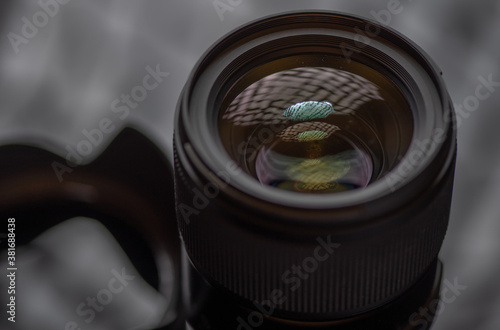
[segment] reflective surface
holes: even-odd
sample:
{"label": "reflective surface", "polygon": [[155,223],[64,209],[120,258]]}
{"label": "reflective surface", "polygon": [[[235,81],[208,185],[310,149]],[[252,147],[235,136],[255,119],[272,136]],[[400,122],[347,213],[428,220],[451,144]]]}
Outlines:
{"label": "reflective surface", "polygon": [[[219,122],[219,130],[223,144],[229,154],[248,173],[265,185],[303,193],[330,193],[362,188],[382,176],[395,165],[407,148],[412,132],[411,109],[398,87],[387,78],[365,65],[354,63],[344,69],[329,67],[299,67],[270,74],[244,88],[221,114]],[[323,56],[320,61],[335,65],[335,58]]]}

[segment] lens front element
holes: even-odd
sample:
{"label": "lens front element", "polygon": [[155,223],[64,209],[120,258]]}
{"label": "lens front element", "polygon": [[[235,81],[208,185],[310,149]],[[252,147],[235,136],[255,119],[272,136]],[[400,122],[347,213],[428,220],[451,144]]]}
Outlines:
{"label": "lens front element", "polygon": [[[264,185],[302,193],[333,193],[365,187],[391,169],[395,161],[401,157],[412,134],[411,109],[396,85],[372,69],[357,62],[349,67],[350,71],[329,67],[297,67],[269,74],[245,87],[235,86],[235,90],[242,89],[223,111],[219,118],[219,130],[222,142],[230,155],[245,171]],[[399,143],[395,148],[385,140],[395,133],[403,132],[405,136],[397,136]]]}

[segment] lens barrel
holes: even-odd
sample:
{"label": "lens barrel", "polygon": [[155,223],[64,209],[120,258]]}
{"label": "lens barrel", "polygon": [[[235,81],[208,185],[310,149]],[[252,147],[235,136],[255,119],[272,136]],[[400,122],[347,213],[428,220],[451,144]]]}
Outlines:
{"label": "lens barrel", "polygon": [[[178,103],[174,137],[176,202],[179,227],[185,253],[185,274],[190,280],[185,286],[189,323],[194,329],[246,329],[273,323],[269,328],[304,328],[323,325],[332,329],[333,324],[379,311],[402,299],[415,303],[415,311],[435,294],[439,276],[437,257],[447,229],[452,192],[456,147],[456,130],[451,102],[437,68],[423,51],[393,30],[362,18],[331,12],[296,12],[265,18],[242,27],[217,42],[203,57],[192,72]],[[428,296],[417,298],[410,293],[425,286]],[[215,305],[228,306],[226,311],[216,311]],[[221,316],[228,320],[224,323],[217,323]]]}

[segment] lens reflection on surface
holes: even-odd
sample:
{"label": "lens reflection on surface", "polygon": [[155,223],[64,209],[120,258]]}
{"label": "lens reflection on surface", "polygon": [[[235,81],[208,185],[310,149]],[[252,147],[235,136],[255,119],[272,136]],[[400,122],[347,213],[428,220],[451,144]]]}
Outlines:
{"label": "lens reflection on surface", "polygon": [[[351,141],[342,137],[341,129],[337,126],[324,122],[313,121],[296,124],[288,127],[280,132],[271,144],[261,149],[256,160],[256,174],[261,183],[282,189],[300,192],[329,193],[364,187],[368,184],[371,177],[373,168],[371,158]],[[323,102],[308,101],[293,105],[286,109],[285,116],[299,120],[326,118],[335,111],[329,102]]]}
{"label": "lens reflection on surface", "polygon": [[411,119],[411,111],[397,87],[386,78],[368,67],[359,66],[356,73],[328,67],[299,67],[270,74],[248,85],[230,100],[222,111],[219,118],[219,130],[222,142],[233,160],[242,168],[264,185],[302,193],[332,193],[365,187],[382,175],[398,160],[399,145],[407,143],[411,135],[411,125],[405,133],[409,135],[402,138],[399,121]]}
{"label": "lens reflection on surface", "polygon": [[309,122],[305,123],[301,123],[290,126],[278,133],[278,135],[283,141],[287,142],[291,142],[298,141],[296,142],[312,141],[323,140],[328,137],[332,134],[339,129],[338,127],[327,123],[319,122]]}
{"label": "lens reflection on surface", "polygon": [[288,107],[283,115],[288,118],[294,121],[302,121],[314,119],[321,119],[327,117],[334,112],[333,105],[329,102],[306,101],[300,102],[289,107]]}

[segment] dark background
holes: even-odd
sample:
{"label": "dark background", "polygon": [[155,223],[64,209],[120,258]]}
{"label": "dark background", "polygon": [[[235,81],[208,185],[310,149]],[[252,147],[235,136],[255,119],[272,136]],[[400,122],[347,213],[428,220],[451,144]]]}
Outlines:
{"label": "dark background", "polygon": [[[389,8],[394,1],[387,0],[365,1],[340,0],[334,1],[280,1],[220,0],[227,10],[219,16],[212,0],[141,1],[127,0],[73,0],[63,5],[35,35],[15,51],[8,37],[10,32],[20,35],[24,17],[31,19],[41,7],[36,1],[18,0],[3,0],[0,6],[0,145],[21,139],[64,156],[66,145],[74,146],[85,138],[81,131],[96,128],[103,117],[110,117],[118,129],[104,136],[105,142],[96,147],[85,161],[90,161],[102,151],[124,124],[142,129],[170,158],[175,104],[190,71],[203,53],[212,43],[236,27],[257,18],[285,11],[305,9],[326,9],[352,13],[374,19],[374,14]],[[474,110],[460,113],[458,142],[459,148],[451,222],[441,254],[445,267],[444,277],[452,282],[457,278],[459,283],[468,287],[454,302],[446,304],[433,329],[500,329],[500,180],[499,113],[500,86]],[[481,77],[500,82],[500,1],[440,0],[402,0],[395,8],[397,13],[378,18],[417,43],[432,57],[441,69],[453,101],[459,109],[474,94]],[[157,66],[171,74],[155,89],[123,121],[110,111],[112,101],[141,83],[148,65],[153,68]]]}

